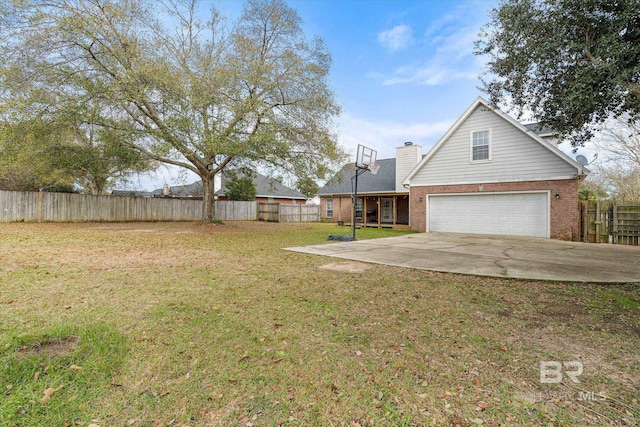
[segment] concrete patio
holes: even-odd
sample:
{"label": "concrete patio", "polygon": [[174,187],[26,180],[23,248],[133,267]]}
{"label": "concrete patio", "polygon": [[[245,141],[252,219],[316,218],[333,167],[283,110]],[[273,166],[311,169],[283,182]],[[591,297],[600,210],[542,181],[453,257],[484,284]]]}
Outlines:
{"label": "concrete patio", "polygon": [[540,238],[443,233],[420,233],[388,238],[347,242],[341,242],[302,247],[286,248],[287,250],[311,254],[379,264],[444,272],[508,278],[578,282],[622,283],[640,282],[640,247],[572,242]]}

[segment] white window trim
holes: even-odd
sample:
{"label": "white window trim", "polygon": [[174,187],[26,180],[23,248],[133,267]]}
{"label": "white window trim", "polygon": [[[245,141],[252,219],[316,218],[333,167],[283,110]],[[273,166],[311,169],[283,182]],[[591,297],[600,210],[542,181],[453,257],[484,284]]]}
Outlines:
{"label": "white window trim", "polygon": [[[333,218],[333,209],[334,211],[333,205],[334,203],[333,199],[327,199],[325,216],[327,217],[325,218]],[[329,204],[331,205],[331,209],[329,209]],[[329,212],[331,212],[331,215],[329,215]]]}
{"label": "white window trim", "polygon": [[[474,164],[487,163],[492,161],[492,129],[490,128],[488,129],[484,129],[480,130],[470,131],[469,144],[469,155],[470,163]],[[476,160],[473,159],[473,133],[483,132],[488,130],[488,147],[489,155],[488,159]]]}

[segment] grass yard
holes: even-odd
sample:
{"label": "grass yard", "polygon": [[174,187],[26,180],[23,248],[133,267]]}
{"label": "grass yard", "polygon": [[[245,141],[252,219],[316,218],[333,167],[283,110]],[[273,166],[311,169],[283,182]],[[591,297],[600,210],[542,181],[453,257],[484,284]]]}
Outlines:
{"label": "grass yard", "polygon": [[[285,247],[324,243],[328,234],[344,234],[348,228],[325,224],[281,224],[243,222],[214,225],[179,223],[109,224],[0,224],[0,426],[328,426],[567,426],[638,425],[640,418],[640,292],[638,285],[567,284],[496,279],[419,271],[349,262],[280,250]],[[575,384],[570,377],[577,365],[565,365],[561,384],[540,382],[540,363],[544,361],[581,361],[584,370]],[[358,238],[384,237],[399,233],[387,230],[358,230]]]}

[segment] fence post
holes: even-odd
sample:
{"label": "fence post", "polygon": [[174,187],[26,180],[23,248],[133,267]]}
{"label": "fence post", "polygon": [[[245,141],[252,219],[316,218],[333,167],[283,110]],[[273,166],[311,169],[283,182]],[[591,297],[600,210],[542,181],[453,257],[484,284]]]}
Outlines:
{"label": "fence post", "polygon": [[588,236],[589,218],[588,214],[589,208],[589,201],[582,201],[584,202],[580,202],[582,218],[582,232],[583,242],[588,242]]}
{"label": "fence post", "polygon": [[613,235],[613,242],[614,244],[618,244],[618,220],[617,216],[618,206],[614,204],[613,209],[612,221],[613,229],[612,233]]}
{"label": "fence post", "polygon": [[37,211],[37,222],[40,223],[42,222],[43,214],[43,191],[39,190],[38,194]]}
{"label": "fence post", "polygon": [[596,219],[595,223],[596,233],[596,243],[600,243],[601,241],[601,235],[600,237],[601,229],[601,215],[600,208],[600,204],[599,200],[596,204]]}

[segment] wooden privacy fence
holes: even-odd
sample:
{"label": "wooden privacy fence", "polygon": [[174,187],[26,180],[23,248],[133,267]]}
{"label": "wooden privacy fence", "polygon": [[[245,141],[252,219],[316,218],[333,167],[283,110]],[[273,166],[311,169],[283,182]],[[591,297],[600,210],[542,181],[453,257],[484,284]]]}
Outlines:
{"label": "wooden privacy fence", "polygon": [[[99,196],[64,193],[0,191],[0,222],[118,222],[151,221],[197,221],[201,219],[202,211],[202,200],[194,199],[161,198],[111,196]],[[215,201],[216,220],[257,220],[257,202],[223,201]]]}
{"label": "wooden privacy fence", "polygon": [[215,201],[215,211],[214,215],[215,219],[224,221],[243,220],[250,220],[255,221],[257,218],[257,203],[250,201]]}
{"label": "wooden privacy fence", "polygon": [[320,221],[320,206],[316,205],[296,204],[297,205],[287,204],[279,204],[279,222],[316,222]]}
{"label": "wooden privacy fence", "polygon": [[580,204],[582,240],[586,242],[597,243],[609,243],[640,246],[640,203],[634,204],[626,204],[620,205],[609,202],[583,201]]}
{"label": "wooden privacy fence", "polygon": [[320,205],[292,204],[259,203],[258,210],[258,220],[262,221],[277,222],[315,222],[320,221]]}
{"label": "wooden privacy fence", "polygon": [[258,203],[258,220],[261,221],[275,222],[279,222],[279,204],[269,203]]}

